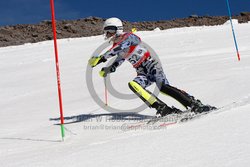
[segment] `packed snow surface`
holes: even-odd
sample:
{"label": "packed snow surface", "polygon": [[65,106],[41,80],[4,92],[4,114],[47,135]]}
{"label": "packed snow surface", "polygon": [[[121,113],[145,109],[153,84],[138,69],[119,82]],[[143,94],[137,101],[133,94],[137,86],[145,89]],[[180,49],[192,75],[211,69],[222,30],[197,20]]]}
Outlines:
{"label": "packed snow surface", "polygon": [[[204,117],[186,123],[178,124],[159,129],[141,129],[124,131],[123,126],[138,122],[135,117],[143,118],[154,116],[155,110],[147,109],[137,114],[127,114],[111,113],[98,106],[92,98],[86,84],[87,63],[94,50],[104,42],[103,36],[87,37],[83,38],[58,40],[60,70],[66,133],[65,140],[61,142],[58,98],[53,43],[52,41],[0,48],[0,109],[0,166],[8,167],[47,166],[90,166],[98,167],[105,166],[109,167],[114,166],[124,167],[133,166],[216,167],[215,166],[245,167],[250,165],[250,82],[250,23],[237,25],[234,21],[235,30],[240,51],[241,61],[237,60],[230,24],[225,24],[220,26],[180,28],[160,31],[144,32],[137,32],[144,42],[151,46],[158,55],[168,79],[171,84],[188,92],[204,102],[218,107],[227,106],[223,111],[212,113]],[[125,62],[115,73],[111,74],[111,81],[114,88],[124,94],[132,94],[127,85],[137,74],[129,63]],[[122,100],[108,94],[108,105],[116,108],[129,110],[143,104],[140,99]],[[93,83],[98,96],[104,101],[104,84],[103,79],[99,77],[98,72],[104,64],[93,69]],[[181,108],[180,104],[166,96],[159,93],[159,97],[169,105],[174,105]],[[156,85],[152,85],[149,89],[153,89]]]}

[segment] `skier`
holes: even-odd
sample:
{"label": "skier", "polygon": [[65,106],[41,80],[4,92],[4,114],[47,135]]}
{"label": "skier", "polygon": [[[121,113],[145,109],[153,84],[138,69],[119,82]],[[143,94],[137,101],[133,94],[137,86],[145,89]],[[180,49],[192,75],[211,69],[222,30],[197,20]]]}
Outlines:
{"label": "skier", "polygon": [[166,77],[160,64],[141,43],[141,39],[136,35],[132,33],[128,32],[123,32],[123,25],[121,20],[117,18],[109,18],[104,22],[103,29],[105,35],[105,39],[110,40],[110,42],[113,42],[113,47],[106,52],[102,55],[95,57],[90,58],[89,63],[90,67],[94,67],[100,63],[106,62],[108,58],[118,55],[113,63],[108,67],[103,67],[99,73],[99,75],[106,78],[107,74],[115,72],[117,67],[121,65],[125,60],[129,61],[133,66],[136,69],[137,75],[134,80],[128,83],[129,88],[147,104],[151,108],[155,108],[157,112],[156,113],[157,116],[163,116],[174,113],[178,113],[183,112],[175,107],[170,107],[163,102],[153,94],[149,91],[145,89],[153,83],[155,82],[157,86],[162,93],[170,96],[175,99],[179,102],[186,108],[190,108],[193,112],[197,113],[206,112],[216,108],[208,105],[203,105],[200,100],[195,99],[195,98],[182,90],[176,88],[170,85]]}

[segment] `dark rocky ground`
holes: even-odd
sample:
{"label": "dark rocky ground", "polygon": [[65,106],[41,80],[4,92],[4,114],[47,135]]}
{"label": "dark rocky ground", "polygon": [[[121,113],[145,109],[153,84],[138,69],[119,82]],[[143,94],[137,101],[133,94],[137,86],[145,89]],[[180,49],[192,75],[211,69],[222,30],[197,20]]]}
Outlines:
{"label": "dark rocky ground", "polygon": [[[0,47],[15,45],[18,45],[26,43],[33,43],[41,41],[50,40],[54,37],[52,35],[51,20],[46,20],[36,24],[31,24],[8,26],[4,26],[0,27]],[[207,25],[205,26],[214,25],[220,25],[225,23],[229,18],[228,16],[201,16],[193,15],[187,18],[169,20],[155,21],[133,22],[123,21],[125,30],[129,31],[133,28],[137,28],[137,30],[152,30],[158,27],[162,30],[177,27],[183,27],[198,26]],[[57,21],[57,39],[65,38],[84,37],[89,36],[98,35],[102,34],[102,26],[105,19],[100,18],[96,17],[90,17],[76,20],[67,20]],[[233,19],[238,19],[238,23],[245,23],[250,21],[250,12],[243,12],[239,15],[233,16]]]}

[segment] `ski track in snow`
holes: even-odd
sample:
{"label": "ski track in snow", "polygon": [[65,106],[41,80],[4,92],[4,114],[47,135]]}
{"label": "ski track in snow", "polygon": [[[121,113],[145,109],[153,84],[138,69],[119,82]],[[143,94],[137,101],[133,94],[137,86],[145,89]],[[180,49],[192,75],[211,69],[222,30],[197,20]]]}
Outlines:
{"label": "ski track in snow", "polygon": [[[59,114],[53,44],[51,41],[0,48],[0,94],[1,98],[0,105],[0,119],[0,166],[10,167],[17,166],[98,166],[157,166],[194,167],[235,166],[242,167],[249,166],[250,160],[250,133],[249,129],[250,109],[250,81],[249,77],[250,69],[250,32],[249,34],[250,24],[238,24],[234,22],[237,39],[241,56],[241,62],[237,61],[230,25],[194,27],[173,29],[161,31],[137,32],[139,36],[157,52],[170,83],[175,86],[183,89],[206,103],[223,108],[198,119],[184,123],[174,125],[159,129],[141,129],[124,131],[124,125],[132,124],[154,116],[155,111],[147,109],[138,114],[128,113],[110,113],[99,107],[92,99],[87,89],[85,76],[88,59],[95,49],[103,43],[103,36],[58,40],[60,66],[64,108],[66,138],[62,143],[60,137]],[[126,61],[111,77],[111,81],[115,89],[126,94],[132,94],[127,86],[128,82],[134,78],[135,72]],[[120,108],[132,108],[142,104],[141,99],[133,99],[125,102],[109,95],[109,106]],[[104,98],[104,88],[103,79],[99,77],[98,72],[101,68],[100,66],[93,70],[93,81],[100,97]],[[160,94],[159,97],[167,103],[181,108],[180,104],[169,98]],[[149,87],[151,91],[154,86]]]}

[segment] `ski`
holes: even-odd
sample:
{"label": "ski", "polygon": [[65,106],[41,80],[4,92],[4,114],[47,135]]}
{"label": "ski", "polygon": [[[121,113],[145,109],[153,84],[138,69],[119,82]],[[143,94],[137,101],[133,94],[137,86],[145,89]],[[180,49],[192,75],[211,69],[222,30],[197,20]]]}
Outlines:
{"label": "ski", "polygon": [[183,113],[175,114],[170,114],[163,117],[157,117],[150,119],[147,123],[148,125],[152,125],[156,123],[157,122],[165,122],[163,123],[169,122],[174,123],[174,122],[176,123],[185,121],[183,120],[188,120],[192,118],[196,115],[198,115],[194,113],[189,110],[185,110],[187,111],[183,111]]}
{"label": "ski", "polygon": [[199,113],[195,113],[190,110],[191,109],[185,110],[181,113],[177,114],[170,114],[163,117],[155,117],[145,120],[140,121],[135,123],[131,123],[125,124],[122,126],[124,127],[123,131],[133,130],[146,129],[158,129],[171,126],[176,124],[183,123],[195,120],[203,117],[207,115],[214,114],[218,114],[232,108],[243,105],[245,104],[244,100],[243,102],[233,102],[217,108],[217,109],[212,110],[205,112]]}
{"label": "ski", "polygon": [[219,110],[217,109],[215,110],[211,110],[207,112],[199,113],[195,113],[190,110],[186,110],[181,113],[177,114],[170,114],[163,117],[155,117],[148,120],[143,120],[143,121],[132,124],[123,125],[127,127],[123,130],[130,130],[149,129],[158,129],[166,127],[180,123],[184,123],[192,120],[200,118],[214,111]]}

